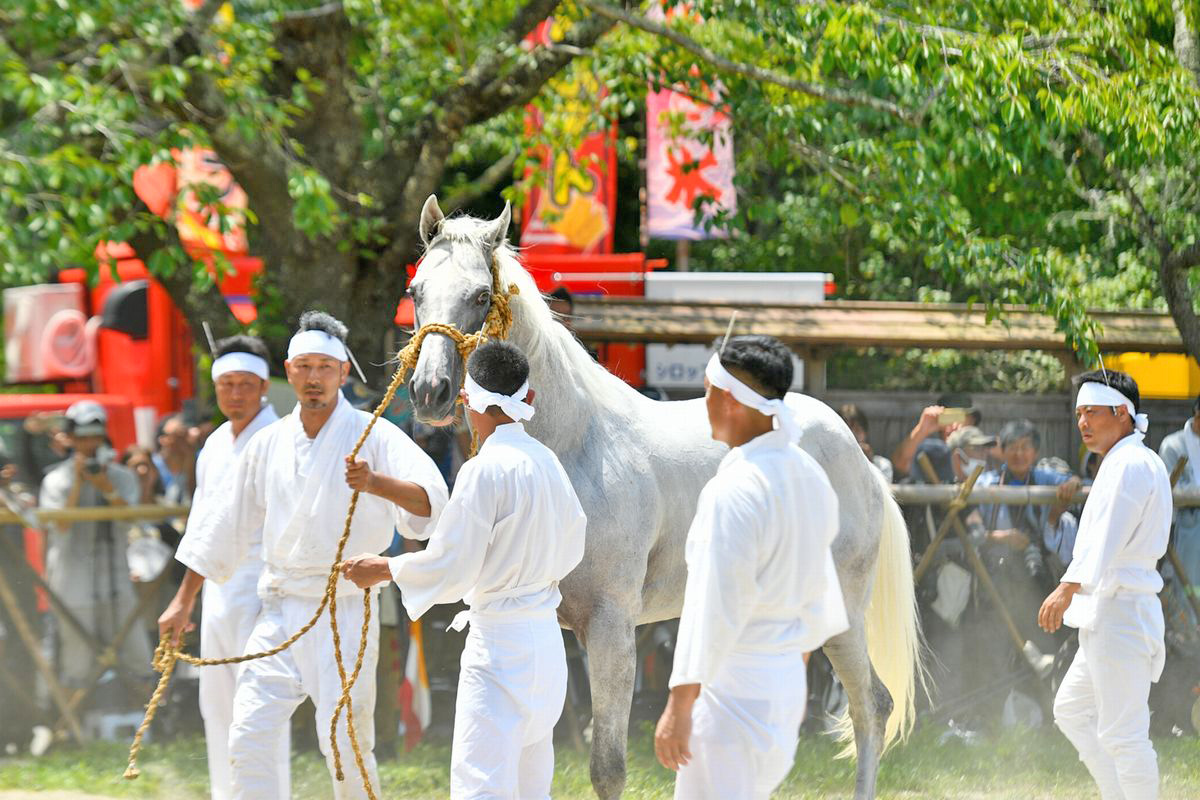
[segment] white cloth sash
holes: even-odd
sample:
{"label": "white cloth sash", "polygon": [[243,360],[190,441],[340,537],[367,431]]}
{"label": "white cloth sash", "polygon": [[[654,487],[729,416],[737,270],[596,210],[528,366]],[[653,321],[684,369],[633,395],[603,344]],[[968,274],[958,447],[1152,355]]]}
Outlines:
{"label": "white cloth sash", "polygon": [[1083,406],[1125,407],[1134,422],[1135,430],[1141,433],[1146,433],[1148,429],[1148,415],[1136,413],[1133,402],[1119,391],[1107,385],[1092,381],[1081,384],[1077,397],[1076,408]]}
{"label": "white cloth sash", "polygon": [[266,361],[259,356],[246,352],[237,351],[228,353],[217,358],[213,362],[211,369],[211,377],[215,381],[222,375],[231,372],[245,372],[253,374],[265,381],[269,376],[269,368]]}
{"label": "white cloth sash", "polygon": [[314,354],[329,356],[343,362],[348,360],[347,350],[343,342],[339,339],[322,330],[311,329],[298,332],[293,336],[289,343],[287,359],[290,361],[301,355]]}
{"label": "white cloth sash", "polygon": [[800,433],[799,422],[794,411],[785,403],[784,399],[766,399],[726,370],[720,361],[719,353],[714,353],[706,367],[705,374],[711,385],[729,392],[738,402],[767,416],[772,416],[777,420],[779,429],[783,431],[791,442],[797,441]]}
{"label": "white cloth sash", "polygon": [[473,624],[482,620],[502,620],[506,622],[538,618],[549,615],[554,617],[561,595],[552,608],[545,602],[537,602],[506,609],[493,609],[498,601],[521,597],[533,598],[547,593],[548,590],[557,589],[558,581],[548,581],[492,592],[481,593],[473,599],[470,607],[456,614],[448,628],[457,631],[463,630],[469,622]]}
{"label": "white cloth sash", "polygon": [[498,406],[506,416],[515,421],[519,422],[531,419],[535,412],[534,407],[524,401],[530,388],[528,379],[511,395],[506,395],[486,389],[481,386],[467,373],[464,382],[468,406],[477,413],[484,413],[489,406]]}

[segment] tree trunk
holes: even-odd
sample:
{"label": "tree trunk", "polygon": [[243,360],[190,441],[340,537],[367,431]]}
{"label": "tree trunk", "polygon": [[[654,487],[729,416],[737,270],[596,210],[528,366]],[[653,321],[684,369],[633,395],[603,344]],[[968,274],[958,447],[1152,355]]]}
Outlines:
{"label": "tree trunk", "polygon": [[1164,254],[1160,259],[1159,275],[1168,308],[1179,331],[1185,347],[1193,359],[1200,363],[1200,319],[1195,310],[1193,294],[1189,284],[1190,265],[1176,265],[1170,254]]}

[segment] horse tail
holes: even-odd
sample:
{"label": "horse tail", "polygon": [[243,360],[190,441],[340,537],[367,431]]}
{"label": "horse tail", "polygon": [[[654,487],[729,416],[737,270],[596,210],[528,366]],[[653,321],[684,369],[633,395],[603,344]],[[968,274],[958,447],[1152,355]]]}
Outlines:
{"label": "horse tail", "polygon": [[883,517],[873,589],[866,615],[866,634],[868,653],[877,674],[892,696],[894,707],[886,722],[883,748],[905,738],[914,726],[916,687],[918,678],[924,686],[926,676],[920,661],[921,633],[915,593],[909,536],[903,516],[886,479],[879,471],[872,468],[883,494]]}

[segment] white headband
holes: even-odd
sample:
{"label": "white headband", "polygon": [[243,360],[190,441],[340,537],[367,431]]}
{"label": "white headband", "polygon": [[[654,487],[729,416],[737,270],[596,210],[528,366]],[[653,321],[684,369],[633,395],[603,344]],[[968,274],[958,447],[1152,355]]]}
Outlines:
{"label": "white headband", "polygon": [[1125,407],[1134,422],[1135,430],[1144,434],[1148,429],[1148,417],[1145,413],[1139,414],[1135,413],[1134,405],[1131,400],[1119,391],[1107,385],[1092,381],[1088,381],[1080,385],[1075,408],[1089,406]]}
{"label": "white headband", "polygon": [[292,360],[300,355],[309,354],[317,354],[329,356],[343,362],[348,360],[346,348],[342,341],[324,331],[313,329],[297,332],[289,342],[287,359]]}
{"label": "white headband", "polygon": [[527,379],[518,390],[511,395],[505,395],[485,389],[478,384],[467,374],[464,381],[464,388],[466,392],[468,406],[473,410],[479,413],[484,413],[489,406],[498,406],[506,416],[516,421],[529,420],[534,414],[534,407],[523,401],[529,391],[529,383]]}
{"label": "white headband", "polygon": [[740,403],[765,415],[775,417],[778,422],[779,429],[783,431],[792,442],[799,438],[799,422],[793,410],[781,399],[766,399],[727,371],[720,362],[719,355],[715,352],[706,367],[705,374],[711,385],[729,392]]}
{"label": "white headband", "polygon": [[220,376],[230,372],[246,372],[251,373],[264,380],[269,378],[269,368],[267,362],[259,356],[246,352],[229,352],[217,358],[213,362],[211,372],[213,381],[216,381]]}

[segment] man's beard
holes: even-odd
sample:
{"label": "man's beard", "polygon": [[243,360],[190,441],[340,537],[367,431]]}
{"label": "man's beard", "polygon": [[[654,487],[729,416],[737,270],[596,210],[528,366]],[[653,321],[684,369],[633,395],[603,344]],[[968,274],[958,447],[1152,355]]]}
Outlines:
{"label": "man's beard", "polygon": [[[316,410],[327,408],[332,402],[323,397],[312,397],[306,396],[300,399],[304,408]],[[312,391],[320,391],[322,387],[306,387],[305,392]]]}

